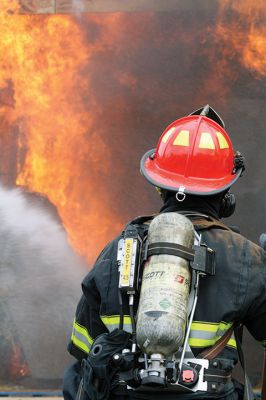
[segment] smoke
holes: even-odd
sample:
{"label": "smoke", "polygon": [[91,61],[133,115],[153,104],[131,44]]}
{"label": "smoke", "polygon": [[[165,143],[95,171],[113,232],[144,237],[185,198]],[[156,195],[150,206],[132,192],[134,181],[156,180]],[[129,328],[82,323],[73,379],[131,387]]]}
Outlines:
{"label": "smoke", "polygon": [[1,341],[0,350],[0,378],[7,379],[10,372],[10,352],[15,343],[21,346],[32,377],[36,379],[59,379],[68,360],[66,348],[70,335],[72,322],[77,302],[80,295],[80,282],[85,272],[85,265],[74,253],[68,243],[66,234],[58,218],[56,220],[53,208],[48,209],[38,197],[28,195],[19,189],[9,190],[0,187],[0,315],[1,322],[0,329],[0,337]]}
{"label": "smoke", "polygon": [[[71,13],[81,13],[86,11],[87,10],[87,6],[85,2],[84,1],[76,0],[72,0],[71,3]],[[91,2],[91,0],[88,0],[88,2]],[[68,10],[69,12],[69,9]]]}

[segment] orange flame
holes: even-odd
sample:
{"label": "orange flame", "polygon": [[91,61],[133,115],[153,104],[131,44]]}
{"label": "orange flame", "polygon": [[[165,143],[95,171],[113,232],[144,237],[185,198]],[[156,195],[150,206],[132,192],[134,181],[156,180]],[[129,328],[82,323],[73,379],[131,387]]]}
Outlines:
{"label": "orange flame", "polygon": [[[90,76],[79,78],[82,74],[82,69],[94,53],[104,51],[104,37],[98,41],[86,42],[81,29],[71,16],[54,15],[50,16],[39,16],[17,15],[18,2],[7,0],[1,3],[0,17],[1,27],[0,87],[4,87],[9,79],[13,82],[14,90],[15,108],[3,111],[9,113],[19,126],[20,131],[17,184],[26,186],[35,191],[46,194],[57,207],[74,248],[91,261],[103,244],[113,233],[108,232],[108,227],[113,226],[114,232],[119,230],[121,223],[114,210],[99,206],[95,193],[101,197],[105,197],[104,188],[99,187],[98,182],[110,167],[110,152],[95,125],[95,117],[97,107],[90,92]],[[118,16],[110,15],[108,21],[110,28]],[[88,102],[84,103],[83,94],[88,92]],[[103,23],[95,16],[98,24]],[[106,42],[110,39],[107,34]]]}
{"label": "orange flame", "polygon": [[[218,3],[217,13],[214,19],[210,19],[209,23],[206,27],[205,32],[200,36],[203,47],[202,53],[208,60],[208,66],[206,69],[205,78],[201,86],[199,94],[196,97],[197,103],[200,103],[205,94],[207,101],[213,98],[215,102],[226,102],[233,83],[237,82],[240,76],[240,71],[241,67],[250,73],[251,77],[260,79],[266,76],[266,46],[265,37],[266,33],[265,18],[265,4],[264,0],[259,0],[255,2],[252,0],[220,0]],[[244,84],[248,86],[249,83],[248,78]]]}
{"label": "orange flame", "polygon": [[7,371],[8,378],[11,380],[16,380],[20,378],[27,377],[31,375],[31,373],[23,352],[22,348],[19,342],[13,342],[12,345],[12,353],[10,357],[8,366]]}
{"label": "orange flame", "polygon": [[219,3],[219,12],[217,28],[217,41],[221,40],[227,50],[225,54],[229,59],[236,56],[241,64],[258,78],[266,76],[266,41],[265,43],[266,27],[265,23],[266,13],[265,4],[264,0],[259,0],[255,2],[251,0],[240,0],[236,1],[228,0],[221,0]]}

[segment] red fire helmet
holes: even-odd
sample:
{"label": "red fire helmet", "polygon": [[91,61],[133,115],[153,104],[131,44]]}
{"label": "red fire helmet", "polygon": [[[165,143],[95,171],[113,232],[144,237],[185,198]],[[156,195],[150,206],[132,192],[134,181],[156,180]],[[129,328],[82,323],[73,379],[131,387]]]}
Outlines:
{"label": "red fire helmet", "polygon": [[152,184],[160,188],[178,192],[196,195],[209,195],[218,193],[227,190],[238,179],[244,168],[243,164],[239,166],[236,165],[235,156],[230,138],[223,127],[223,122],[215,112],[208,106],[214,114],[216,118],[211,119],[205,115],[195,115],[196,112],[190,115],[175,121],[168,126],[159,139],[156,149],[153,149],[145,153],[141,160],[141,171],[145,178]]}

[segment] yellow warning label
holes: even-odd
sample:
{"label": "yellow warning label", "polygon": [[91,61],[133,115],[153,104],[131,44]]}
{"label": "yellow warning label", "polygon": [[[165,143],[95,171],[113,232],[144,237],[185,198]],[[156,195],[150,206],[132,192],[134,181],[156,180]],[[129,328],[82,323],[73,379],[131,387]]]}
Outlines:
{"label": "yellow warning label", "polygon": [[124,258],[121,284],[123,285],[121,286],[129,286],[130,282],[131,263],[133,247],[133,239],[131,238],[127,238],[129,239],[125,239],[124,248]]}

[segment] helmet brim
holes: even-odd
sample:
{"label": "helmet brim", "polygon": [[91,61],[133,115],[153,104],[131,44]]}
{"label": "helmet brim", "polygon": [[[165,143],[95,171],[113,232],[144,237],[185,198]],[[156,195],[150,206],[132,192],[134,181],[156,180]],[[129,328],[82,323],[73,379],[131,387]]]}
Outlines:
{"label": "helmet brim", "polygon": [[160,168],[158,166],[152,156],[155,153],[156,149],[151,149],[145,153],[141,159],[140,166],[141,173],[151,184],[160,188],[177,192],[182,187],[185,193],[189,194],[202,196],[207,195],[213,195],[228,190],[239,178],[242,172],[242,168],[238,169],[235,174],[231,174],[219,179],[194,178],[194,177],[189,178],[173,172],[169,173],[169,171],[166,172]]}

